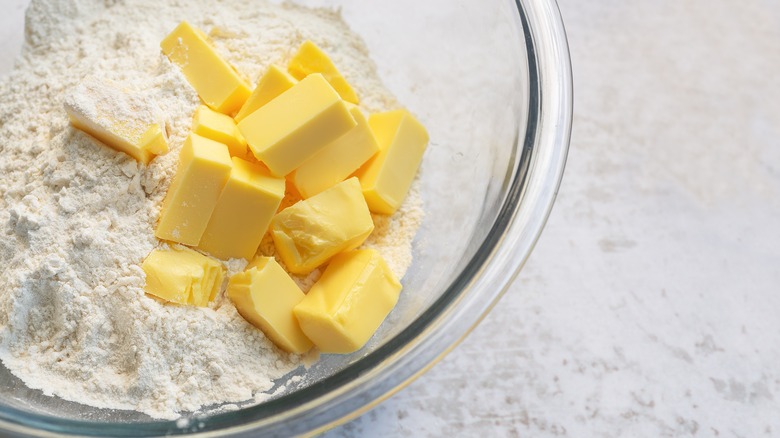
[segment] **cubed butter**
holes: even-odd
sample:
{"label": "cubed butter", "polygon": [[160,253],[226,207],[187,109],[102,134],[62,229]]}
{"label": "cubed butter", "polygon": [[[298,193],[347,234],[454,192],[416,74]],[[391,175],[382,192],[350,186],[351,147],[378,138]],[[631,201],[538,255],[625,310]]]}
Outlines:
{"label": "cubed butter", "polygon": [[307,40],[301,46],[288,65],[288,70],[292,76],[299,80],[301,80],[311,74],[316,73],[322,74],[343,99],[354,104],[358,104],[359,100],[354,90],[334,65],[331,59],[317,46],[312,42]]}
{"label": "cubed butter", "polygon": [[365,198],[372,212],[383,214],[393,214],[400,206],[407,194],[419,167],[429,139],[427,131],[411,114],[404,110],[396,110],[384,113],[372,114],[369,118],[369,124],[378,142],[380,150],[374,157],[361,167],[355,175],[359,178]]}
{"label": "cubed butter", "polygon": [[191,133],[180,151],[180,160],[175,177],[169,188],[162,205],[160,219],[155,232],[158,238],[197,247],[205,230],[222,191],[231,173],[232,163],[226,145]]}
{"label": "cubed butter", "polygon": [[290,178],[304,199],[313,196],[335,185],[344,180],[352,174],[369,159],[378,152],[379,148],[365,116],[357,106],[349,104],[350,111],[357,123],[354,128],[328,145],[296,169]]}
{"label": "cubed butter", "polygon": [[154,249],[142,263],[142,268],[146,275],[146,281],[145,292],[166,301],[181,304],[189,304],[204,307],[215,298],[220,289],[224,274],[224,269],[219,262],[190,249],[178,246],[167,249]]}
{"label": "cubed butter", "polygon": [[198,246],[201,249],[221,259],[238,258],[250,259],[254,257],[263,237],[285,194],[285,179],[271,176],[263,166],[233,156],[232,161],[233,165],[229,178],[222,191]]}
{"label": "cubed butter", "polygon": [[402,286],[381,257],[375,250],[367,249],[350,251],[340,254],[333,258],[321,277],[310,290],[306,296],[294,309],[294,313],[305,335],[324,353],[350,353],[362,348],[375,332],[397,302]]}
{"label": "cubed butter", "polygon": [[312,197],[297,203],[283,210],[274,217],[271,224],[271,232],[277,251],[290,271],[297,274],[306,274],[327,261],[338,253],[356,248],[365,240],[374,228],[373,221],[361,191],[359,182],[353,177]]}
{"label": "cubed butter", "polygon": [[289,89],[298,81],[281,68],[275,65],[271,65],[268,70],[261,78],[250,96],[235,117],[236,122],[239,122],[247,116]]}
{"label": "cubed butter", "polygon": [[140,142],[141,148],[156,156],[157,155],[162,155],[168,152],[168,144],[165,132],[163,131],[163,127],[159,124],[152,124],[145,132],[142,136]]}
{"label": "cubed butter", "polygon": [[224,114],[212,110],[208,107],[203,105],[196,110],[193,119],[192,132],[201,136],[217,141],[226,145],[231,156],[245,157],[247,153],[247,145],[245,140],[239,131],[234,120],[230,117]]}
{"label": "cubed butter", "polygon": [[244,79],[240,77],[233,67],[217,53],[205,34],[184,21],[175,28],[161,43],[161,49],[171,62],[178,65],[187,79],[204,102],[213,109],[219,112],[231,115],[238,111],[250,95],[250,86]]}
{"label": "cubed butter", "polygon": [[256,327],[262,330],[268,338],[283,350],[293,353],[303,353],[311,349],[313,344],[303,333],[293,313],[293,308],[303,300],[305,296],[288,274],[272,257],[258,257],[245,271],[230,277],[227,294],[243,318]]}
{"label": "cubed butter", "polygon": [[147,164],[157,155],[164,154],[169,150],[164,130],[161,111],[140,94],[123,91],[119,85],[97,79],[91,78],[84,81],[72,90],[65,99],[64,107],[74,127],[85,132],[106,145],[118,151],[126,153],[138,161]]}
{"label": "cubed butter", "polygon": [[247,141],[254,156],[261,161],[277,176],[285,176],[329,144],[356,126],[356,122],[341,98],[320,74],[314,74],[307,77],[239,122],[238,127]]}

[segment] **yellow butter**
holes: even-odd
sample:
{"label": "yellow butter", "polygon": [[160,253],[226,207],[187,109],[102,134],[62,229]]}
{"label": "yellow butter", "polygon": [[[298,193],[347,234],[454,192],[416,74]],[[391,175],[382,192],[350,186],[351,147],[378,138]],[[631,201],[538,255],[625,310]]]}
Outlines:
{"label": "yellow butter", "polygon": [[350,251],[340,254],[332,259],[322,276],[305,297],[294,309],[294,313],[304,333],[323,353],[349,353],[357,350],[364,346],[396,304],[402,287],[381,256],[374,250],[367,249]]}
{"label": "yellow butter", "polygon": [[284,270],[272,257],[258,257],[245,271],[230,277],[227,294],[243,318],[256,327],[262,330],[270,340],[283,350],[293,353],[303,353],[309,350],[313,344],[303,333],[293,313],[293,308],[306,297],[296,284]]}
{"label": "yellow butter", "polygon": [[406,110],[396,110],[384,113],[372,114],[369,118],[369,124],[379,144],[380,152],[370,160],[355,174],[360,180],[365,198],[372,212],[383,214],[392,214],[398,209],[406,196],[419,167],[429,139],[426,129]]}
{"label": "yellow butter", "polygon": [[323,77],[317,73],[307,77],[239,122],[238,127],[247,141],[254,156],[261,161],[277,176],[285,176],[330,143],[346,133],[356,125],[355,121],[344,102]]}
{"label": "yellow butter", "polygon": [[300,80],[313,73],[319,73],[323,75],[343,99],[354,104],[358,104],[359,100],[354,90],[334,65],[332,61],[320,48],[310,41],[305,41],[291,60],[288,66],[288,70],[293,77]]}
{"label": "yellow butter", "polygon": [[142,268],[146,275],[145,292],[169,302],[181,304],[191,304],[202,307],[207,306],[209,302],[215,298],[220,289],[224,274],[224,269],[219,262],[185,247],[177,246],[168,249],[155,249],[147,257],[142,264]]}
{"label": "yellow butter", "polygon": [[168,145],[165,133],[164,134],[163,127],[159,124],[152,124],[145,132],[142,136],[139,144],[142,150],[144,150],[154,155],[161,155],[168,152]]}
{"label": "yellow butter", "polygon": [[247,145],[245,140],[239,131],[233,119],[226,115],[212,110],[206,106],[202,105],[196,111],[193,118],[192,132],[204,137],[214,140],[227,145],[229,152],[231,156],[245,157],[247,153]]}
{"label": "yellow butter", "polygon": [[201,249],[221,259],[238,258],[252,259],[263,237],[285,194],[285,179],[273,177],[260,165],[233,156],[230,176],[223,189],[198,246]]}
{"label": "yellow butter", "polygon": [[226,145],[192,133],[186,140],[180,152],[180,159],[176,174],[169,188],[162,205],[160,218],[155,233],[158,238],[197,247],[231,171],[232,163]]}
{"label": "yellow butter", "polygon": [[160,111],[141,94],[127,92],[122,90],[119,85],[96,79],[88,79],[74,88],[65,100],[64,106],[73,126],[85,132],[115,150],[126,153],[138,161],[147,164],[157,155],[163,154],[168,151],[167,139],[165,135]]}
{"label": "yellow butter", "polygon": [[298,82],[285,71],[276,65],[271,65],[268,70],[262,77],[250,96],[235,117],[236,122],[239,122],[247,116],[289,89]]}
{"label": "yellow butter", "polygon": [[354,178],[350,178],[308,199],[299,202],[283,210],[274,217],[271,224],[271,232],[277,251],[290,271],[297,274],[306,274],[339,253],[356,248],[364,241],[374,228],[371,216],[361,192],[359,182]]}
{"label": "yellow butter", "polygon": [[378,152],[379,148],[366,118],[358,107],[350,104],[350,111],[357,123],[354,128],[336,140],[332,142],[296,169],[290,178],[303,198],[308,198],[317,194],[342,181],[351,175],[365,162]]}
{"label": "yellow butter", "polygon": [[179,66],[187,79],[204,102],[213,109],[219,112],[231,115],[238,111],[250,95],[250,85],[238,75],[234,68],[217,53],[205,34],[183,20],[161,43],[161,49],[171,62]]}

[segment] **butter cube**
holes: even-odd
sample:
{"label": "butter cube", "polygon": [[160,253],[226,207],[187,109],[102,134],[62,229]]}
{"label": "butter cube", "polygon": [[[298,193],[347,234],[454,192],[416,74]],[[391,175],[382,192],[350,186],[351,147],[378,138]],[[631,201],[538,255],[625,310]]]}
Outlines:
{"label": "butter cube", "polygon": [[350,178],[312,197],[297,203],[283,210],[274,217],[271,224],[271,233],[277,250],[288,269],[295,274],[306,274],[339,253],[356,248],[365,240],[374,228],[374,224],[356,178]]}
{"label": "butter cube", "polygon": [[142,94],[132,93],[121,90],[120,85],[92,78],[81,83],[70,92],[65,100],[64,106],[73,126],[85,132],[106,145],[118,151],[126,153],[138,161],[147,164],[156,156],[168,152],[168,146],[163,126],[161,111],[147,100]]}
{"label": "butter cube", "polygon": [[303,333],[293,313],[293,308],[304,299],[305,295],[285,271],[272,257],[258,257],[245,271],[230,277],[227,294],[243,318],[256,327],[262,330],[268,338],[283,350],[293,353],[303,353],[311,349],[313,344]]}
{"label": "butter cube", "polygon": [[246,161],[237,157],[232,157],[233,166],[229,178],[223,189],[198,246],[201,249],[221,259],[238,258],[251,259],[255,254],[267,229],[285,194],[285,179],[272,177],[261,165]]}
{"label": "butter cube", "polygon": [[139,144],[143,150],[145,150],[154,155],[162,155],[168,152],[168,145],[165,133],[163,131],[163,127],[159,124],[152,124],[145,132],[142,136]]}
{"label": "butter cube", "polygon": [[231,172],[232,164],[226,145],[191,133],[180,151],[180,160],[175,177],[169,188],[162,205],[160,218],[155,234],[158,238],[197,247],[205,230],[225,184]]}
{"label": "butter cube", "polygon": [[372,212],[382,214],[393,214],[401,205],[413,181],[420,164],[429,139],[427,131],[411,114],[404,110],[395,110],[390,112],[374,114],[369,117],[369,124],[379,144],[380,152],[365,164],[361,168],[355,175],[359,178],[367,202]]}
{"label": "butter cube", "polygon": [[268,70],[259,81],[256,87],[241,109],[235,117],[236,122],[239,122],[247,116],[289,89],[298,82],[285,71],[276,65],[271,65]]}
{"label": "butter cube", "polygon": [[219,262],[185,247],[176,246],[169,249],[154,249],[142,263],[142,268],[146,275],[146,281],[145,292],[169,302],[181,304],[189,304],[204,307],[215,298],[220,289],[224,274],[224,269]]}
{"label": "butter cube", "polygon": [[217,53],[205,34],[183,20],[161,43],[161,49],[171,62],[179,66],[187,79],[204,102],[213,109],[219,112],[232,115],[240,109],[250,94],[250,85],[238,75],[234,68]]}
{"label": "butter cube", "polygon": [[246,139],[255,157],[262,162],[277,176],[285,176],[330,143],[346,133],[357,125],[344,102],[323,77],[317,73],[307,77],[239,122],[238,127]]}
{"label": "butter cube", "polygon": [[323,75],[343,99],[354,104],[359,104],[358,98],[355,92],[335,66],[330,58],[317,46],[312,42],[307,40],[301,46],[288,65],[288,70],[293,77],[300,80],[313,73],[319,73]]}
{"label": "butter cube", "polygon": [[246,141],[241,134],[232,118],[224,114],[212,110],[206,106],[202,105],[197,109],[193,118],[192,132],[201,136],[217,141],[226,145],[231,156],[245,157],[247,153],[247,146]]}
{"label": "butter cube", "polygon": [[344,180],[352,174],[369,159],[378,152],[379,148],[365,116],[357,106],[349,104],[350,111],[357,123],[356,127],[329,144],[295,170],[290,179],[304,199],[315,195]]}
{"label": "butter cube", "polygon": [[397,302],[402,286],[381,257],[375,250],[366,249],[346,252],[334,257],[319,280],[310,290],[306,296],[294,309],[294,313],[304,333],[323,353],[349,353],[362,348],[378,328]]}

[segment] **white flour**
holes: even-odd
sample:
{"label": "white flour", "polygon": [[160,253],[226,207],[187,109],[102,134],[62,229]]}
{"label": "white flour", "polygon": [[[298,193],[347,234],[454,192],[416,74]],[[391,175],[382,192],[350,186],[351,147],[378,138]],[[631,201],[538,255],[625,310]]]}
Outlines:
{"label": "white flour", "polygon": [[[144,276],[139,263],[158,244],[152,233],[160,203],[174,171],[180,147],[189,130],[198,98],[179,71],[160,54],[159,41],[184,18],[210,33],[221,53],[254,84],[271,61],[284,65],[300,43],[309,38],[324,48],[357,90],[366,109],[376,111],[397,107],[394,98],[382,87],[360,39],[352,35],[335,12],[236,0],[164,1],[160,0],[34,0],[27,14],[27,44],[14,72],[0,80],[0,285],[0,357],[5,365],[29,386],[62,398],[99,407],[137,410],[159,418],[175,418],[177,412],[197,410],[202,405],[262,398],[273,382],[298,366],[302,358],[281,353],[256,329],[245,322],[223,296],[209,309],[161,304],[143,294]],[[120,83],[128,89],[146,93],[165,114],[172,151],[144,167],[125,155],[106,148],[70,127],[62,105],[63,95],[89,75]],[[411,240],[420,222],[419,197],[414,189],[403,209],[390,220],[378,218],[377,231],[366,244],[377,248],[400,277],[411,262]],[[232,260],[229,271],[241,270],[243,263]],[[308,286],[317,273],[300,282]]]}

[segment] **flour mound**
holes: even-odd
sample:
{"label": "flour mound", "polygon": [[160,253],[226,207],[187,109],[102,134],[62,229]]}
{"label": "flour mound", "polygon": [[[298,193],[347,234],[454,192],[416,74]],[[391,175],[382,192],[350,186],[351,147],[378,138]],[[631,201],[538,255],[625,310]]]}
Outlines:
{"label": "flour mound", "polygon": [[[26,43],[15,70],[0,81],[0,340],[2,364],[31,387],[59,397],[97,407],[136,410],[158,418],[175,418],[180,412],[197,410],[200,406],[249,400],[269,390],[275,381],[299,366],[303,358],[281,352],[259,331],[244,321],[223,295],[210,308],[164,305],[143,294],[144,276],[139,263],[159,243],[152,235],[160,204],[174,172],[179,149],[191,127],[191,116],[200,101],[179,70],[160,54],[159,41],[183,19],[207,31],[220,52],[253,84],[271,62],[284,65],[300,43],[309,38],[329,52],[371,112],[395,108],[396,102],[379,81],[361,40],[352,34],[336,12],[253,1],[250,8],[245,0],[202,0],[195,2],[151,0],[33,0],[27,14]],[[85,77],[98,77],[149,97],[164,115],[172,151],[145,166],[104,146],[69,126],[62,99]],[[405,206],[394,218],[382,219],[381,230],[367,243],[385,255],[397,275],[402,276],[411,261],[411,239],[420,221],[419,196],[414,192]],[[244,266],[234,261],[227,265],[232,272]]]}

